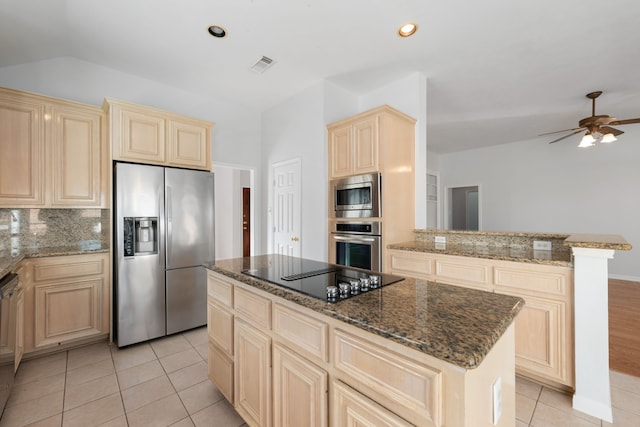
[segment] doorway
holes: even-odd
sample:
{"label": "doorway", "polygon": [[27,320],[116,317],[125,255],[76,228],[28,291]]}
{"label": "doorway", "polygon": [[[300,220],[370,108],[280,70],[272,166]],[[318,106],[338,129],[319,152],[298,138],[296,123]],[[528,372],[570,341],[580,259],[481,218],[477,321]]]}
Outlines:
{"label": "doorway", "polygon": [[449,201],[448,205],[449,209],[449,228],[455,230],[471,230],[476,231],[480,229],[479,196],[480,198],[479,186],[475,186],[453,187],[449,188]]}
{"label": "doorway", "polygon": [[[215,184],[215,259],[227,259],[254,255],[256,246],[255,207],[256,192],[255,187],[255,170],[245,166],[214,163],[213,169],[215,176],[214,180]],[[245,255],[248,251],[249,255]]]}

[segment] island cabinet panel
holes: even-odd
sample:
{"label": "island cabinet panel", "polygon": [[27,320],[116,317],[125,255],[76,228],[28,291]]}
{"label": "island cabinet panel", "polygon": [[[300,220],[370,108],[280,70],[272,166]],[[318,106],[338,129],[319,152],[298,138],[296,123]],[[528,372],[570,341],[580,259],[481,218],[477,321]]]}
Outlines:
{"label": "island cabinet panel", "polygon": [[275,303],[273,307],[273,331],[284,341],[290,346],[301,352],[311,358],[316,358],[321,361],[328,362],[329,334],[329,327],[327,323],[309,316],[298,311],[290,309],[281,304]]}
{"label": "island cabinet panel", "polygon": [[388,410],[355,390],[339,381],[332,381],[332,426],[337,427],[347,426],[370,427],[388,426],[389,427],[409,427],[413,425]]}
{"label": "island cabinet panel", "polygon": [[208,349],[208,377],[217,387],[226,399],[234,406],[234,366],[233,359],[231,358],[216,346],[209,342]]}
{"label": "island cabinet panel", "polygon": [[467,287],[471,287],[520,297],[525,300],[525,306],[515,320],[516,348],[516,370],[518,374],[539,382],[562,388],[574,389],[573,369],[574,363],[573,336],[573,269],[568,267],[536,264],[531,263],[474,258],[412,251],[390,250],[389,255],[392,268],[391,273]]}
{"label": "island cabinet panel", "polygon": [[25,268],[26,272],[24,310],[24,353],[43,353],[81,343],[104,339],[109,333],[110,282],[109,253],[38,258],[27,260]]}
{"label": "island cabinet panel", "polygon": [[104,103],[104,108],[108,111],[110,124],[112,156],[113,160],[130,161],[140,163],[173,166],[192,169],[211,170],[211,129],[213,123],[168,112],[153,108],[107,98]]}
{"label": "island cabinet panel", "polygon": [[271,406],[272,402],[271,395],[271,341],[270,337],[253,326],[237,318],[235,322],[235,355],[234,389],[236,410],[249,424],[264,427],[271,427]]}
{"label": "island cabinet panel", "polygon": [[307,426],[312,427],[328,427],[328,376],[327,372],[311,363],[284,346],[274,344],[273,351],[273,382],[274,426],[289,427]]}
{"label": "island cabinet panel", "polygon": [[400,415],[419,425],[440,426],[441,422],[443,401],[442,378],[441,372],[423,364],[339,329],[334,330],[334,366],[343,378],[347,378],[348,382],[371,391],[375,400]]}
{"label": "island cabinet panel", "polygon": [[207,322],[208,335],[215,345],[222,350],[228,355],[233,356],[233,327],[234,317],[232,313],[210,300],[208,301]]}
{"label": "island cabinet panel", "polygon": [[271,329],[271,301],[250,291],[235,287],[234,292],[234,301],[236,313],[245,319],[259,326],[267,329]]}
{"label": "island cabinet panel", "polygon": [[208,283],[207,287],[208,291],[208,296],[216,301],[223,306],[229,308],[233,308],[233,284],[230,279],[224,278],[208,271]]}

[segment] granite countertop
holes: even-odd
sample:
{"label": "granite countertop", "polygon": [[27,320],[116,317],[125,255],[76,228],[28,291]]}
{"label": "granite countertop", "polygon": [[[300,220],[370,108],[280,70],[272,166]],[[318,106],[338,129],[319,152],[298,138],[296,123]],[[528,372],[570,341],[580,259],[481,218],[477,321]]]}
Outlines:
{"label": "granite countertop", "polygon": [[282,262],[279,255],[264,255],[252,257],[221,260],[205,264],[208,269],[328,316],[332,317],[465,369],[476,368],[513,321],[525,303],[521,298],[410,278],[336,303],[329,303],[277,285],[242,274],[241,270],[261,268],[275,262]]}
{"label": "granite countertop", "polygon": [[61,256],[76,255],[90,253],[104,253],[109,252],[109,247],[98,242],[87,245],[79,245],[35,248],[29,249],[23,249],[18,252],[11,253],[0,250],[0,278],[14,269],[24,258],[35,258],[55,256]]}
{"label": "granite countertop", "polygon": [[572,247],[580,247],[585,248],[600,249],[623,250],[627,251],[632,249],[632,245],[626,241],[621,235],[597,234],[573,234],[564,240],[564,245]]}
{"label": "granite countertop", "polygon": [[509,261],[523,262],[540,264],[572,267],[573,263],[570,251],[566,250],[538,251],[531,248],[487,245],[479,245],[459,243],[449,243],[443,244],[431,242],[417,241],[411,241],[400,243],[387,245],[389,249],[419,252],[435,253],[448,255],[463,256]]}

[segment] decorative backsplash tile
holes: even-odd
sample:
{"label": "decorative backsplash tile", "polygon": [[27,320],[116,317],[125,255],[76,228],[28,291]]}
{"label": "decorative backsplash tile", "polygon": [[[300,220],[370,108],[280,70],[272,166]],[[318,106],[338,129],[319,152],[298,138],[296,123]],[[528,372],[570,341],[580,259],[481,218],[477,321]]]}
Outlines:
{"label": "decorative backsplash tile", "polygon": [[109,210],[105,209],[40,209],[19,208],[15,209],[0,209],[0,252],[12,252],[64,246],[77,246],[78,248],[90,250],[94,247],[108,247],[110,233]]}

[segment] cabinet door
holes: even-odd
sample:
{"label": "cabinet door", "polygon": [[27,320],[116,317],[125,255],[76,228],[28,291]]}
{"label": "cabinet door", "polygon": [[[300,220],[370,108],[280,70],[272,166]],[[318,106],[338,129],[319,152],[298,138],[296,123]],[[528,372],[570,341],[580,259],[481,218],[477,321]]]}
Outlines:
{"label": "cabinet door", "polygon": [[117,120],[114,125],[115,129],[111,129],[114,135],[113,148],[113,158],[119,160],[128,160],[161,164],[165,162],[166,125],[166,121],[164,117],[113,107],[117,109],[113,112],[119,115],[120,128],[117,128]]}
{"label": "cabinet door", "polygon": [[566,331],[565,318],[567,308],[565,302],[529,296],[512,291],[507,291],[509,295],[519,296],[525,299],[525,305],[518,315],[515,320],[515,335],[516,371],[522,373],[572,386],[572,375],[569,362],[566,358],[570,355],[569,348],[570,343],[566,340],[563,331]]}
{"label": "cabinet door", "polygon": [[291,427],[303,426],[314,427],[324,427],[328,426],[327,381],[327,373],[323,370],[302,358],[284,346],[274,345],[273,354],[273,382],[274,426]]}
{"label": "cabinet door", "polygon": [[235,325],[235,364],[234,381],[235,387],[234,394],[236,405],[236,409],[250,425],[265,427],[271,426],[271,345],[270,338],[253,327],[236,318]]}
{"label": "cabinet door", "polygon": [[382,426],[395,427],[408,427],[413,425],[406,421],[376,403],[370,399],[338,381],[334,381],[333,385],[332,418],[332,426],[337,427],[350,427],[354,426],[363,427],[378,427]]}
{"label": "cabinet door", "polygon": [[168,164],[175,166],[179,166],[209,170],[211,169],[211,165],[210,132],[208,127],[174,120],[169,122]]}
{"label": "cabinet door", "polygon": [[232,405],[234,404],[233,382],[234,376],[234,367],[233,360],[226,355],[225,352],[220,349],[209,341],[208,350],[208,378],[216,385],[219,390]]}
{"label": "cabinet door", "polygon": [[69,283],[35,286],[35,348],[58,344],[72,340],[99,334],[104,331],[102,314],[103,282],[102,277]]}
{"label": "cabinet door", "polygon": [[330,153],[329,157],[330,165],[330,179],[333,178],[348,176],[353,174],[353,164],[352,127],[351,124],[335,128],[330,131],[329,140],[330,138],[329,145]]}
{"label": "cabinet door", "polygon": [[55,106],[51,108],[52,120],[51,138],[53,185],[51,206],[100,206],[102,202],[101,155],[101,136],[102,114],[98,111],[74,109],[61,106]]}
{"label": "cabinet door", "polygon": [[207,325],[209,338],[214,343],[228,355],[233,356],[233,314],[214,303],[210,301],[208,305]]}
{"label": "cabinet door", "polygon": [[22,101],[14,100],[15,96],[0,94],[0,206],[11,207],[41,205],[45,204],[44,186],[44,104],[26,100]]}
{"label": "cabinet door", "polygon": [[353,174],[360,174],[378,171],[378,116],[374,116],[354,123],[354,147]]}

